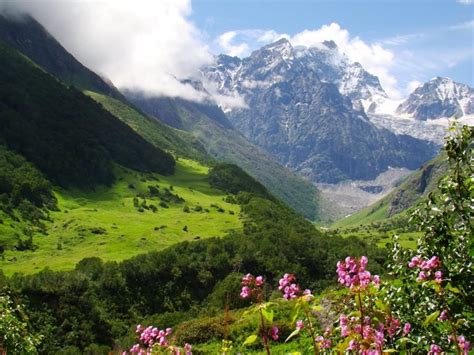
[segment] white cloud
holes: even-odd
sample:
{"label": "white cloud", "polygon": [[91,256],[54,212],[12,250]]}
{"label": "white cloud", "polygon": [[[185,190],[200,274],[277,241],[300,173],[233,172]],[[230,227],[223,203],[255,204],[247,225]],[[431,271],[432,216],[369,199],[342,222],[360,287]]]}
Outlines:
{"label": "white cloud", "polygon": [[422,84],[420,81],[416,80],[413,80],[409,82],[406,87],[406,93],[409,94],[411,93]]}
{"label": "white cloud", "polygon": [[248,54],[249,49],[249,45],[247,43],[231,44],[238,34],[238,31],[230,31],[222,34],[218,37],[217,42],[225,54],[232,56],[240,56]]}
{"label": "white cloud", "polygon": [[470,20],[472,21],[463,22],[449,27],[450,30],[461,30],[470,29],[474,29],[474,20]]}
{"label": "white cloud", "polygon": [[77,58],[87,66],[111,79],[118,88],[135,88],[154,95],[162,95],[197,100],[205,99],[206,94],[195,90],[192,86],[181,83],[183,79],[193,78],[197,74],[200,67],[212,61],[212,57],[202,39],[201,32],[188,20],[191,13],[191,4],[189,0],[143,0],[134,2],[125,0],[104,0],[100,1],[82,0],[56,0],[34,1],[21,0],[13,2],[5,3],[4,7],[31,14],[40,22]]}
{"label": "white cloud", "polygon": [[400,98],[401,94],[397,86],[398,84],[397,80],[391,71],[395,63],[395,55],[392,51],[385,48],[380,44],[376,43],[370,44],[364,41],[357,36],[353,37],[346,29],[342,29],[338,23],[332,23],[328,25],[324,25],[318,29],[314,30],[305,30],[292,36],[290,40],[292,44],[310,47],[318,46],[322,41],[332,40],[336,43],[343,53],[345,53],[351,61],[358,62],[369,72],[379,77],[382,85],[389,96],[393,98]]}
{"label": "white cloud", "polygon": [[461,4],[468,5],[474,4],[474,0],[457,0],[457,2]]}

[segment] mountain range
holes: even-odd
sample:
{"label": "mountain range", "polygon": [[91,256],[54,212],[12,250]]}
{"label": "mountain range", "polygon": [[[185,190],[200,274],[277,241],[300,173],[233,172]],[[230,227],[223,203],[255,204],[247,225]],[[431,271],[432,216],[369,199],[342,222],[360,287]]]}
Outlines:
{"label": "mountain range", "polygon": [[387,97],[377,78],[365,71],[359,63],[351,63],[334,42],[325,42],[314,48],[293,47],[288,40],[282,39],[253,52],[249,57],[243,59],[221,55],[216,58],[215,64],[204,70],[205,80],[216,86],[222,95],[237,95],[245,99],[246,107],[226,108],[228,118],[248,139],[263,149],[284,165],[315,182],[335,183],[347,180],[371,180],[390,167],[403,167],[414,170],[436,153],[437,145],[406,135],[399,135],[377,127],[368,119],[361,101],[375,97]]}

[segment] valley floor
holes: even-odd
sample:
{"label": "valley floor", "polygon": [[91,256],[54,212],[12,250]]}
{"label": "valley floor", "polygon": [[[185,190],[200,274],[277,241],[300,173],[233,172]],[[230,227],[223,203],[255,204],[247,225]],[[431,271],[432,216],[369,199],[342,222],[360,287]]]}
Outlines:
{"label": "valley floor", "polygon": [[[224,236],[228,231],[241,228],[240,206],[223,201],[226,196],[223,192],[210,188],[207,179],[208,168],[189,160],[179,159],[175,175],[171,176],[151,175],[144,175],[117,167],[117,183],[110,187],[101,187],[92,192],[56,190],[55,194],[58,200],[59,211],[51,212],[52,222],[47,222],[47,235],[34,235],[33,242],[37,249],[33,251],[5,251],[4,259],[0,261],[0,269],[9,276],[15,272],[32,273],[48,267],[54,270],[68,270],[73,268],[77,262],[86,257],[98,256],[107,261],[119,261],[130,258],[138,254],[163,249],[178,242],[194,240],[216,236]],[[160,206],[161,199],[157,197],[140,198],[136,195],[149,193],[148,186],[158,186],[160,191],[166,191],[183,199],[179,202],[169,202]],[[0,226],[0,235],[4,238],[14,238],[20,226],[10,219],[5,219]],[[158,209],[153,212],[152,204]]]}

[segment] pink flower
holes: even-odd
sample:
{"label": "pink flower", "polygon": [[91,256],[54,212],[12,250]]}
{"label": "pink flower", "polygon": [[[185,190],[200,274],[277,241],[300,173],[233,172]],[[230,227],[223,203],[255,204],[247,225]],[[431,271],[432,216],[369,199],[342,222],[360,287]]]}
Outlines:
{"label": "pink flower", "polygon": [[185,343],[184,347],[185,353],[185,355],[192,355],[192,346],[190,344],[186,343]]}
{"label": "pink flower", "polygon": [[424,269],[431,270],[429,269],[434,269],[440,266],[441,264],[440,260],[438,256],[433,256],[432,258],[422,263],[421,268]]}
{"label": "pink flower", "polygon": [[379,348],[382,348],[384,344],[384,332],[382,331],[375,331],[375,342]]}
{"label": "pink flower", "polygon": [[421,261],[421,257],[420,256],[416,256],[412,258],[408,265],[410,269],[411,268],[412,268],[416,266],[420,265]]}
{"label": "pink flower", "polygon": [[380,284],[380,279],[379,275],[375,275],[374,274],[373,279],[372,281],[374,285],[379,286]]}
{"label": "pink flower", "polygon": [[279,334],[278,336],[279,331],[278,327],[274,326],[271,329],[271,335],[272,339],[276,341],[277,340],[279,339]]}
{"label": "pink flower", "polygon": [[448,318],[448,312],[445,310],[443,310],[438,318],[438,321],[446,321]]}
{"label": "pink flower", "polygon": [[346,257],[343,263],[340,260],[337,264],[337,269],[338,279],[339,283],[347,287],[352,288],[360,286],[361,287],[366,287],[370,283],[372,279],[371,274],[366,268],[368,261],[367,257],[363,256],[358,260],[354,258],[350,257]]}
{"label": "pink flower", "polygon": [[139,323],[136,327],[136,333],[139,333],[143,331],[144,329],[142,325],[140,324]]}
{"label": "pink flower", "polygon": [[418,276],[417,281],[419,282],[423,281],[427,279],[427,274],[426,276],[425,272],[421,271]]}
{"label": "pink flower", "polygon": [[435,274],[435,282],[440,283],[442,282],[442,272],[440,271],[436,271]]}
{"label": "pink flower", "polygon": [[441,354],[442,352],[442,351],[441,347],[435,344],[432,344],[430,348],[430,352],[429,350],[428,355],[430,355]]}
{"label": "pink flower", "polygon": [[407,322],[407,324],[406,322],[403,328],[403,334],[404,336],[408,335],[409,331],[410,333],[411,328],[411,324]]}
{"label": "pink flower", "polygon": [[359,346],[359,345],[356,340],[355,341],[354,339],[350,341],[347,350],[358,350]]}
{"label": "pink flower", "polygon": [[262,286],[264,284],[264,280],[262,276],[257,276],[255,279],[255,285],[258,287]]}
{"label": "pink flower", "polygon": [[248,286],[253,280],[253,274],[252,276],[249,272],[248,274],[244,275],[242,279],[242,285],[246,285]]}
{"label": "pink flower", "polygon": [[457,339],[459,348],[462,350],[463,354],[464,355],[468,355],[471,348],[471,345],[469,341],[466,341],[465,337],[463,335],[459,335]]}
{"label": "pink flower", "polygon": [[298,320],[296,323],[296,329],[300,330],[304,328],[304,322],[302,320]]}
{"label": "pink flower", "polygon": [[250,297],[251,293],[251,291],[249,287],[247,286],[243,286],[240,295],[242,298],[246,298]]}

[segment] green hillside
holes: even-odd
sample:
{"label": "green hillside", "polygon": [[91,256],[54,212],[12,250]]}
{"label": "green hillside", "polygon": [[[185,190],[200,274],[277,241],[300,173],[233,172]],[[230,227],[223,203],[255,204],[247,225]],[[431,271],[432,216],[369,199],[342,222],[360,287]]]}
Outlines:
{"label": "green hillside", "polygon": [[[242,228],[239,205],[225,202],[226,194],[210,187],[207,181],[208,168],[188,160],[179,160],[175,175],[166,177],[156,174],[143,174],[118,167],[116,168],[117,182],[110,187],[101,186],[91,193],[78,190],[55,190],[58,210],[50,213],[51,221],[46,221],[44,231],[33,236],[34,250],[23,251],[7,249],[0,267],[7,275],[15,272],[32,273],[47,267],[55,270],[66,270],[73,269],[76,263],[86,257],[96,256],[106,260],[118,261],[130,258],[138,254],[161,249],[182,241],[190,241],[223,235]],[[0,226],[0,244],[14,246],[17,241],[16,235],[24,225],[23,221],[16,222],[4,215],[3,222]],[[151,192],[150,187],[158,189]]]}
{"label": "green hillside", "polygon": [[62,186],[72,186],[91,187],[98,183],[109,184],[113,182],[114,178],[112,167],[114,163],[139,171],[169,174],[173,172],[175,163],[172,156],[143,139],[128,126],[104,109],[97,103],[74,88],[66,86],[34,65],[24,56],[0,42],[0,141],[10,149],[20,154],[33,163],[53,182]]}
{"label": "green hillside", "polygon": [[201,142],[192,135],[186,132],[171,127],[157,120],[150,118],[133,107],[129,104],[105,95],[89,91],[84,92],[103,106],[108,111],[128,125],[149,142],[158,147],[173,152],[176,156],[180,156],[206,162],[212,160],[207,154],[205,149]]}
{"label": "green hillside", "polygon": [[435,190],[440,179],[446,174],[447,166],[445,153],[441,153],[436,157],[425,164],[407,178],[387,196],[372,205],[365,208],[350,216],[335,222],[331,227],[346,227],[356,225],[363,225],[391,218],[398,215],[403,216],[405,211],[416,205],[425,196],[430,192]]}
{"label": "green hillside", "polygon": [[259,148],[252,144],[235,129],[217,106],[196,103],[180,99],[158,98],[143,98],[129,93],[128,97],[137,107],[158,120],[167,117],[166,122],[187,131],[203,142],[209,155],[220,161],[234,164],[240,167],[261,183],[275,196],[286,203],[295,210],[311,220],[317,220],[323,218],[319,205],[319,193],[316,187],[310,182],[296,175],[276,162]]}
{"label": "green hillside", "polygon": [[0,14],[0,39],[28,57],[45,70],[67,84],[72,85],[82,90],[90,90],[102,93],[124,101],[123,95],[111,84],[84,66],[69,53],[64,48],[53,36],[51,36],[43,26],[30,16],[15,16],[9,17]]}

